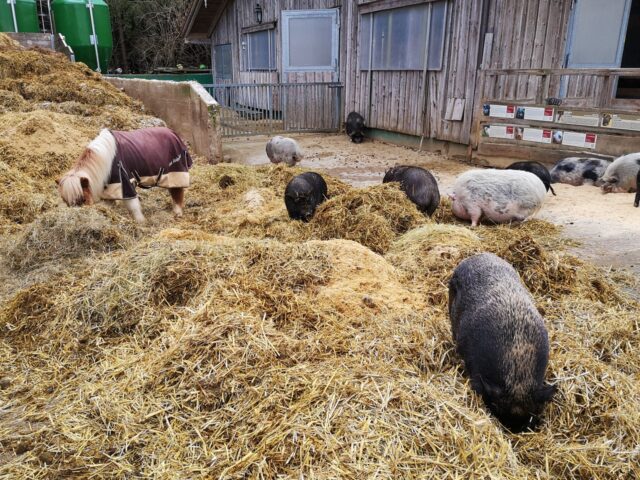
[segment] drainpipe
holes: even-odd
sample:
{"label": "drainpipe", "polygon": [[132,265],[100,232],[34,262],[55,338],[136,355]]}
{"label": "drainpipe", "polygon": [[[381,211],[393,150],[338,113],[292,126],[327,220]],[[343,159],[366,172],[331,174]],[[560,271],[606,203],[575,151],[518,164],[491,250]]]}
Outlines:
{"label": "drainpipe", "polygon": [[12,13],[14,28],[15,33],[18,33],[18,28],[16,15],[15,8],[15,1],[17,0],[6,0],[8,1],[6,2],[10,4]]}
{"label": "drainpipe", "polygon": [[[428,100],[427,90],[428,86],[428,68],[429,54],[432,11],[432,4],[429,4],[427,26],[425,52],[423,71],[423,89],[421,102],[416,105],[416,124],[421,126],[422,135],[421,136],[419,150],[422,151],[423,142],[425,137],[425,117],[429,107],[425,104]],[[421,117],[418,119],[418,114],[421,110]],[[422,105],[422,109],[418,108],[421,103]],[[445,13],[445,20],[446,18],[446,11]]]}
{"label": "drainpipe", "polygon": [[97,65],[96,71],[100,73],[101,71],[100,65],[100,61],[98,47],[98,39],[96,31],[95,26],[93,11],[94,6],[93,4],[93,0],[87,0],[87,5],[86,5],[89,10],[92,32],[92,36],[93,44],[95,49],[95,53]]}
{"label": "drainpipe", "polygon": [[370,22],[369,50],[368,79],[368,96],[367,117],[366,121],[370,126],[371,122],[372,95],[372,63],[373,41],[373,34],[374,24],[373,19],[374,13],[369,14]]}

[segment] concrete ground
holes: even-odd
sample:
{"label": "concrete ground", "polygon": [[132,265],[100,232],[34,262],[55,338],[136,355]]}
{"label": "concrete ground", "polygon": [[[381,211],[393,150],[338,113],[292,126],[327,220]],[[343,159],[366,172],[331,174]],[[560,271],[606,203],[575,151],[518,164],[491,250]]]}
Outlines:
{"label": "concrete ground", "polygon": [[[640,276],[640,208],[633,208],[633,194],[615,194],[603,195],[598,188],[591,186],[575,187],[557,183],[554,188],[558,196],[549,195],[537,217],[564,227],[564,235],[581,243],[574,252],[603,267],[625,268]],[[339,178],[355,186],[365,186],[380,183],[387,168],[399,164],[409,164],[422,166],[430,170],[437,178],[443,195],[451,192],[456,176],[473,167],[460,161],[446,157],[438,152],[423,152],[375,141],[368,141],[359,145],[351,143],[346,135],[324,134],[289,135],[298,140],[306,155],[299,166],[320,171]],[[269,163],[264,148],[269,137],[263,136],[224,139],[224,156],[231,162],[253,165]]]}

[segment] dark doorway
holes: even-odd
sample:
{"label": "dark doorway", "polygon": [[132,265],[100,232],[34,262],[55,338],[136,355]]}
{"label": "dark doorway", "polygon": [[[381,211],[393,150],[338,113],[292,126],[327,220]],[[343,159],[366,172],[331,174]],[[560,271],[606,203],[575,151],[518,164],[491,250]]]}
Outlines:
{"label": "dark doorway", "polygon": [[[640,68],[640,0],[633,0],[631,7],[621,65],[621,68]],[[620,78],[618,85],[616,98],[624,99],[640,99],[640,78]]]}

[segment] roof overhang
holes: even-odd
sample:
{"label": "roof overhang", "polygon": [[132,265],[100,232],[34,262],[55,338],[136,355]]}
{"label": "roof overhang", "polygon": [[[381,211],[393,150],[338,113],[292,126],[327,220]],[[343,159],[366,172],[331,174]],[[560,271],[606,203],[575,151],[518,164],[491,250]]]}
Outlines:
{"label": "roof overhang", "polygon": [[219,20],[225,8],[230,2],[230,0],[192,0],[182,33],[186,43],[208,43],[213,31]]}

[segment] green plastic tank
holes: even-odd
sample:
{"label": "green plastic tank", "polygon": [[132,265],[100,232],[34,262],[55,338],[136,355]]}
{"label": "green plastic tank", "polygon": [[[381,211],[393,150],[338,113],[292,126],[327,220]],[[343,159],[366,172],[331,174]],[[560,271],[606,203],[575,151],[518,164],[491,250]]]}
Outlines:
{"label": "green plastic tank", "polygon": [[[37,11],[36,0],[15,0],[15,12],[18,32],[40,32]],[[16,32],[11,5],[5,0],[0,0],[0,32]]]}
{"label": "green plastic tank", "polygon": [[[98,70],[98,63],[96,55],[99,59],[99,71],[106,73],[108,69],[108,64],[113,48],[113,43],[109,10],[104,0],[53,0],[51,5],[56,33],[64,35],[67,43],[74,51],[76,61],[83,62],[94,70]],[[92,4],[93,23],[97,37],[97,49],[92,40],[93,34],[90,7]]]}

